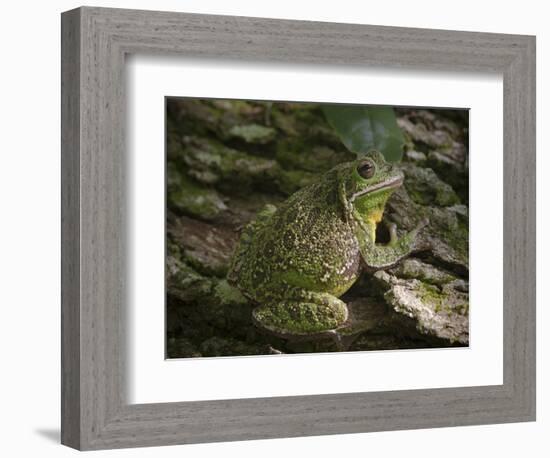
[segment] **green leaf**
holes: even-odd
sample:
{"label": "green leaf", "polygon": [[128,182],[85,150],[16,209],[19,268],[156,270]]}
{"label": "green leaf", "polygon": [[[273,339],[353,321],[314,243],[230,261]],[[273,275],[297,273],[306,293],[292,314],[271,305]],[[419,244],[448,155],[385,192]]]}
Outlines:
{"label": "green leaf", "polygon": [[360,157],[370,150],[375,149],[381,152],[387,161],[396,162],[400,161],[403,155],[404,137],[397,123],[393,107],[373,107],[353,105],[334,105],[323,105],[323,111],[328,122],[335,130],[346,147]]}

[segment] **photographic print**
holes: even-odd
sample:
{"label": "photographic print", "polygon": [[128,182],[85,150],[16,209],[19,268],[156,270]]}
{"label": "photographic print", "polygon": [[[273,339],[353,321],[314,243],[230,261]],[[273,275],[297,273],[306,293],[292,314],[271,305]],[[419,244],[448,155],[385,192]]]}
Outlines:
{"label": "photographic print", "polygon": [[212,357],[459,347],[469,346],[469,266],[468,167],[469,111],[461,109],[166,97],[166,358]]}

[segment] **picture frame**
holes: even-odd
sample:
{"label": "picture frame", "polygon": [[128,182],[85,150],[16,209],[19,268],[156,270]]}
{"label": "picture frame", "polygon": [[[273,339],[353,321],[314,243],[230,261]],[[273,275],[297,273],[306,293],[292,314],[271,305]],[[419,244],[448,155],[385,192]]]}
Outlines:
{"label": "picture frame", "polygon": [[[61,443],[82,450],[289,437],[529,421],[535,420],[535,162],[535,37],[528,36],[282,20],[84,7],[62,13],[62,388]],[[125,205],[126,191],[125,106],[124,68],[126,55],[140,53],[247,60],[278,63],[303,63],[501,73],[504,81],[504,198],[503,385],[465,387],[148,404],[128,404],[124,350],[127,344],[125,324],[127,256]]]}

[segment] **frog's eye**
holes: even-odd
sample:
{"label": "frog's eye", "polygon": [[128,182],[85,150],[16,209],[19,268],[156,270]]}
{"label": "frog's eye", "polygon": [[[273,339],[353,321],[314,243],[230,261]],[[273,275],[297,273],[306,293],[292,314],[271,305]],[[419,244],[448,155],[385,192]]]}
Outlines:
{"label": "frog's eye", "polygon": [[372,161],[368,160],[365,161],[360,163],[358,167],[357,166],[357,171],[361,177],[365,179],[369,179],[373,177],[375,173],[375,165]]}

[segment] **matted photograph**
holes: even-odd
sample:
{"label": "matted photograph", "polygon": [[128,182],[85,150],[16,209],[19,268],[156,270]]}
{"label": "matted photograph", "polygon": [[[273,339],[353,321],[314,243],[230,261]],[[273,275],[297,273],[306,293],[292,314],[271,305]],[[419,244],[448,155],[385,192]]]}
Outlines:
{"label": "matted photograph", "polygon": [[61,26],[61,443],[79,450],[90,450],[465,426],[536,421],[536,37],[524,35],[171,12],[83,7],[63,12]]}
{"label": "matted photograph", "polygon": [[469,346],[469,183],[468,164],[469,110],[461,109],[167,97],[166,102],[166,358],[188,358],[460,347]]}

